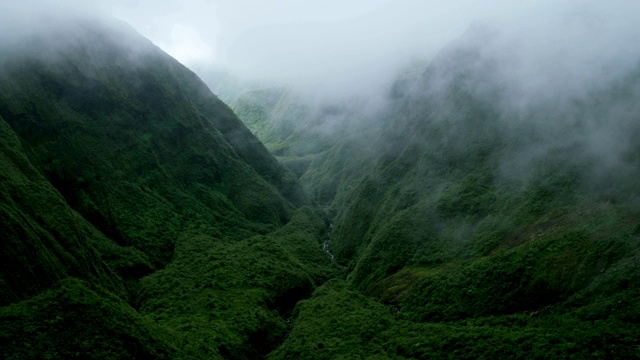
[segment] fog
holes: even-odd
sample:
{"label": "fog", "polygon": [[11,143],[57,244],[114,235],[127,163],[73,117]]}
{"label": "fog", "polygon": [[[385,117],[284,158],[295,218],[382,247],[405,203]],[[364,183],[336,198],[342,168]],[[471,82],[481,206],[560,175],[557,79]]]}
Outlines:
{"label": "fog", "polygon": [[[85,1],[5,0],[0,5],[0,26],[5,39],[55,24],[54,17],[95,15],[114,16],[127,22],[161,48],[197,72],[213,68],[223,68],[240,78],[258,80],[263,84],[290,85],[305,89],[320,89],[338,99],[358,95],[374,99],[378,107],[383,106],[391,84],[405,71],[413,66],[418,75],[433,58],[455,44],[477,48],[481,59],[492,59],[499,68],[489,87],[498,85],[508,89],[500,100],[508,111],[516,112],[511,121],[530,118],[525,115],[531,108],[570,102],[623,80],[640,59],[640,27],[636,25],[640,15],[640,2],[628,0],[603,1],[589,0],[486,1],[456,0],[447,2],[416,0],[307,0],[242,0],[117,0]],[[612,147],[621,129],[606,135],[589,137],[603,148]],[[478,92],[488,91],[481,83],[475,85]],[[431,84],[433,92],[441,91],[436,84]],[[555,122],[553,117],[537,121]],[[369,113],[379,112],[369,107]]]}
{"label": "fog", "polygon": [[[640,5],[633,1],[555,1],[547,0],[505,1],[456,0],[447,2],[428,0],[309,0],[305,1],[293,0],[108,0],[94,1],[66,0],[53,2],[42,0],[4,0],[0,6],[3,18],[18,22],[34,12],[47,16],[72,13],[83,14],[94,13],[117,17],[129,23],[142,34],[187,66],[201,69],[210,66],[224,67],[238,76],[309,87],[324,87],[343,92],[357,92],[388,85],[406,65],[419,59],[426,62],[446,45],[462,35],[471,24],[485,24],[507,35],[497,44],[502,50],[517,51],[520,56],[519,67],[512,69],[532,88],[547,87],[549,80],[558,82],[573,81],[583,76],[599,76],[598,72],[589,74],[594,63],[615,58],[622,62],[635,56],[636,48],[630,41],[638,35],[633,22],[640,13]],[[608,71],[614,71],[624,65],[607,62]],[[46,26],[46,21],[30,22],[25,20],[27,26]]]}

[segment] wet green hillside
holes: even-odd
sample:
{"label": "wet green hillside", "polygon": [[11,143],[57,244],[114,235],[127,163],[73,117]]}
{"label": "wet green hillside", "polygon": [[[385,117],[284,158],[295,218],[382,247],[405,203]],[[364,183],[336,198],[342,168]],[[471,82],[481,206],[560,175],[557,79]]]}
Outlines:
{"label": "wet green hillside", "polygon": [[122,23],[98,20],[88,21],[69,20],[52,27],[53,31],[25,35],[16,41],[3,43],[0,61],[1,206],[2,232],[0,314],[0,339],[2,358],[129,358],[134,357],[177,358],[256,358],[276,347],[287,331],[287,320],[295,302],[338,271],[321,247],[326,226],[323,214],[308,207],[308,199],[296,181],[215,95],[190,71]]}
{"label": "wet green hillside", "polygon": [[[490,38],[475,42],[466,37],[442,50],[423,73],[398,80],[388,95],[389,107],[366,119],[357,105],[342,110],[364,131],[348,133],[344,124],[333,125],[323,148],[307,156],[309,164],[297,174],[311,195],[330,206],[335,214],[331,245],[336,261],[348,268],[347,282],[333,282],[317,290],[313,297],[298,304],[292,333],[272,358],[330,358],[347,357],[396,358],[640,358],[638,335],[640,283],[640,216],[638,205],[639,184],[638,100],[640,96],[638,64],[624,76],[587,84],[588,91],[521,99],[499,65],[505,60],[489,50]],[[268,144],[282,127],[265,97],[253,92],[233,104],[235,112]],[[313,127],[304,124],[289,131],[272,150],[277,155],[281,149],[299,150],[298,139],[312,142]],[[355,174],[340,185],[341,193],[322,179],[340,180],[345,173]],[[316,112],[311,119],[319,123],[332,121]]]}
{"label": "wet green hillside", "polygon": [[32,31],[0,42],[0,357],[10,359],[39,358],[277,359],[528,358],[640,358],[640,206],[640,121],[640,62],[632,58],[624,74],[581,84],[558,84],[538,92],[515,80],[504,64],[513,64],[489,35],[467,35],[447,47],[427,65],[402,74],[388,91],[371,98],[319,98],[280,87],[251,88],[235,84],[231,76],[209,87],[230,91],[227,107],[196,75],[126,25],[114,20],[52,20],[46,31]]}

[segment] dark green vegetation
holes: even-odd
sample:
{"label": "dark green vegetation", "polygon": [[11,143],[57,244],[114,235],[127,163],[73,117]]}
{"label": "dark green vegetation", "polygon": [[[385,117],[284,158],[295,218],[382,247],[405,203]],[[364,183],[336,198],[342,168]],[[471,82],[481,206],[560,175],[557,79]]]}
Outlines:
{"label": "dark green vegetation", "polygon": [[[347,282],[329,282],[296,307],[292,333],[271,357],[276,358],[568,358],[640,358],[640,213],[637,202],[640,191],[640,121],[640,61],[624,77],[588,84],[582,94],[526,98],[526,109],[518,101],[518,92],[499,69],[502,58],[469,41],[461,41],[444,50],[421,75],[398,80],[389,95],[390,107],[376,115],[367,117],[359,104],[321,107],[316,110],[303,100],[290,103],[291,96],[278,90],[253,91],[237,98],[231,108],[299,178],[314,200],[329,206],[335,216],[331,248],[338,262],[348,268]],[[344,121],[334,121],[338,112]]]}
{"label": "dark green vegetation", "polygon": [[244,92],[231,100],[231,107],[238,116],[278,159],[297,176],[311,198],[319,204],[329,205],[335,201],[334,207],[341,207],[340,203],[360,177],[365,167],[375,161],[380,154],[379,144],[370,140],[377,137],[381,129],[362,121],[375,112],[369,112],[370,103],[364,99],[334,102],[315,101],[313,96],[309,97],[295,94],[283,88],[266,88]]}
{"label": "dark green vegetation", "polygon": [[[398,80],[382,104],[364,101],[315,102],[284,89],[241,91],[231,81],[218,89],[230,89],[231,106],[248,127],[191,72],[121,23],[66,21],[50,31],[0,43],[0,87],[0,357],[10,359],[37,358],[232,358],[313,359],[368,358],[640,358],[640,156],[640,87],[640,64],[619,80],[604,81],[575,96],[547,97],[516,106],[518,93],[500,72],[500,58],[466,41],[448,47],[425,69]],[[330,238],[335,261],[330,260],[321,245]]]}
{"label": "dark green vegetation", "polygon": [[25,36],[12,43],[3,43],[0,58],[0,213],[2,238],[0,257],[0,357],[8,359],[39,358],[260,358],[280,344],[287,330],[287,320],[297,300],[310,296],[316,286],[340,272],[320,247],[327,231],[324,214],[307,206],[309,202],[292,174],[281,166],[223,103],[191,72],[122,23],[68,21],[51,31]]}

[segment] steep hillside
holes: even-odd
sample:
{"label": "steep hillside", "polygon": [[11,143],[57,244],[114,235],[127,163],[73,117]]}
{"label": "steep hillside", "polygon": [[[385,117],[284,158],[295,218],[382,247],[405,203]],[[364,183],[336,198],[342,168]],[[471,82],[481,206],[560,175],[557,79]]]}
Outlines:
{"label": "steep hillside", "polygon": [[[268,96],[253,92],[234,105],[240,117],[266,141],[282,133],[278,145],[268,147],[276,154],[283,149],[298,148],[290,133],[307,140],[306,147],[321,145],[338,151],[315,152],[313,162],[325,154],[320,172],[307,165],[299,174],[308,188],[321,183],[325,188],[311,192],[325,203],[333,203],[337,213],[330,247],[337,261],[349,268],[347,283],[331,282],[298,305],[292,333],[272,358],[334,358],[342,356],[441,358],[558,358],[575,357],[638,358],[639,337],[634,334],[640,320],[640,268],[636,265],[640,252],[638,199],[640,171],[638,133],[640,58],[624,76],[602,76],[577,88],[550,88],[540,94],[527,89],[529,84],[514,83],[507,67],[517,63],[489,31],[474,29],[435,58],[421,76],[399,80],[389,94],[390,106],[363,123],[371,130],[349,137],[338,125],[316,144],[309,118],[302,118],[300,127],[283,133]],[[338,202],[332,185],[319,180],[325,178],[340,179],[342,173],[355,173]],[[373,159],[353,158],[347,144],[373,155]],[[320,125],[331,120],[314,113],[311,118]]]}
{"label": "steep hillside", "polygon": [[245,89],[226,76],[217,88],[229,90],[233,108],[247,126],[190,71],[121,22],[98,19],[55,18],[29,31],[9,31],[0,35],[0,232],[0,358],[41,358],[280,359],[389,358],[640,358],[640,266],[640,142],[640,59],[627,59],[623,70],[574,82],[546,78],[532,85],[516,75],[520,58],[494,32],[476,28],[442,51],[425,69],[400,78],[384,98],[324,100],[278,88]]}
{"label": "steep hillside", "polygon": [[1,221],[3,235],[0,280],[1,357],[6,358],[43,357],[66,358],[80,355],[93,358],[166,357],[214,357],[255,358],[276,346],[287,330],[286,320],[295,302],[338,271],[321,247],[326,226],[322,214],[305,206],[309,202],[292,174],[283,167],[215,95],[190,71],[121,22],[89,19],[48,19],[46,28],[3,40],[0,53]]}
{"label": "steep hillside", "polygon": [[308,194],[316,203],[338,209],[342,199],[361,176],[363,169],[373,163],[380,154],[378,143],[372,140],[380,137],[381,130],[373,107],[380,107],[373,99],[356,98],[328,101],[320,94],[297,94],[292,90],[275,87],[243,92],[229,104],[238,116],[278,159],[297,176]]}

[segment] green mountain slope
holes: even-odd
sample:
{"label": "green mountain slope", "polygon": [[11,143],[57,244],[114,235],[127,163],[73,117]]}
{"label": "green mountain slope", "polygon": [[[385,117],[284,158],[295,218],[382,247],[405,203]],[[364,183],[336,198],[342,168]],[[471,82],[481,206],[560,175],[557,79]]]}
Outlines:
{"label": "green mountain slope", "polygon": [[341,207],[341,200],[361,177],[364,169],[376,160],[380,152],[379,143],[370,140],[380,138],[380,124],[375,123],[371,103],[368,99],[353,98],[341,101],[326,101],[320,94],[302,95],[283,88],[269,87],[256,90],[251,90],[240,94],[229,104],[238,116],[278,159],[297,176],[308,194],[316,203],[335,208]]}
{"label": "green mountain slope", "polygon": [[[338,262],[348,267],[347,285],[327,285],[297,307],[292,334],[272,356],[276,358],[396,357],[437,358],[550,358],[585,357],[638,358],[639,337],[634,334],[639,322],[640,271],[636,264],[640,251],[638,199],[640,172],[638,134],[639,67],[632,68],[623,78],[602,78],[600,83],[589,83],[574,93],[518,99],[519,93],[527,93],[511,83],[500,65],[511,62],[491,52],[491,39],[470,35],[445,49],[420,76],[402,79],[392,88],[389,108],[362,122],[371,130],[347,136],[344,127],[336,126],[318,144],[338,151],[315,152],[311,164],[327,153],[319,172],[307,164],[299,174],[308,190],[318,199],[317,193],[331,194],[321,201],[333,204],[337,214],[330,246]],[[278,135],[278,121],[265,99],[249,93],[241,109],[234,105],[241,118],[267,141]],[[344,172],[356,174],[338,197],[331,183],[322,183],[323,177],[338,182]],[[315,145],[309,118],[291,132]],[[272,150],[299,148],[289,134]],[[347,144],[374,156],[365,161],[348,150]],[[320,123],[331,120],[314,114],[311,118]],[[318,191],[313,184],[326,186]]]}
{"label": "green mountain slope", "polygon": [[62,197],[30,162],[18,138],[4,120],[0,116],[0,130],[2,153],[0,160],[2,171],[2,220],[3,236],[1,257],[2,275],[2,289],[0,301],[2,305],[17,301],[36,294],[67,276],[81,276],[102,284],[118,295],[125,296],[125,289],[115,274],[101,261],[98,253],[94,250],[93,241],[104,240],[92,232],[90,224],[70,208]]}
{"label": "green mountain slope", "polygon": [[326,225],[322,214],[304,206],[309,202],[292,174],[279,163],[220,100],[190,71],[122,23],[99,20],[64,19],[42,32],[33,32],[3,44],[0,59],[0,118],[2,182],[2,259],[0,306],[2,358],[22,358],[26,356],[114,358],[144,357],[207,358],[215,357],[256,358],[272,349],[286,333],[286,320],[294,303],[339,271],[321,248]]}
{"label": "green mountain slope", "polygon": [[195,75],[124,24],[113,20],[52,19],[52,27],[0,41],[0,204],[0,358],[188,358],[279,359],[392,358],[639,358],[640,288],[640,156],[639,134],[640,60],[623,75],[566,92],[551,88],[538,96],[510,80],[503,67],[511,59],[498,57],[490,34],[466,37],[446,48],[426,69],[400,78],[385,99],[317,102],[277,88],[245,91],[225,74],[222,86],[234,94],[232,106],[246,126]]}

